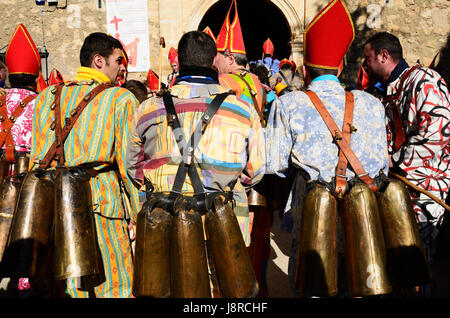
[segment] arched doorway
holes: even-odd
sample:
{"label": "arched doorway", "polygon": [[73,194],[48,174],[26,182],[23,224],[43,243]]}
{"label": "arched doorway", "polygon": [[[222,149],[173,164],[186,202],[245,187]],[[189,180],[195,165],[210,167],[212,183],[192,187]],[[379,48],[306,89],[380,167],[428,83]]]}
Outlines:
{"label": "arched doorway", "polygon": [[[264,42],[269,37],[275,46],[274,57],[279,59],[288,58],[293,50],[291,42],[294,34],[290,23],[281,9],[270,0],[247,0],[237,2],[237,7],[245,44],[247,55],[250,61],[261,59],[262,55],[262,47]],[[199,30],[203,30],[206,26],[210,27],[213,33],[217,36],[221,28],[231,3],[231,0],[220,0],[212,4],[203,16],[197,28]],[[234,10],[230,18],[232,19],[234,15]]]}

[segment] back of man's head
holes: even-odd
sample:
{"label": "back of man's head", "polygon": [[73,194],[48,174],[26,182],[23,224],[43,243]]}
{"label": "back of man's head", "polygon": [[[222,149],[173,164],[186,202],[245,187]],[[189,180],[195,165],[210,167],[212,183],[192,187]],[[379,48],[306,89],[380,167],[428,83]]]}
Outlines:
{"label": "back of man's head", "polygon": [[371,37],[366,43],[366,45],[369,44],[371,49],[374,50],[375,55],[378,55],[383,49],[387,50],[387,51],[394,61],[397,62],[403,59],[403,53],[401,44],[398,38],[394,35],[387,32],[379,32]]}
{"label": "back of man's head", "polygon": [[18,74],[9,74],[8,78],[11,86],[13,88],[30,88],[35,89],[36,87],[36,82],[37,76],[32,74],[27,74],[22,73]]}
{"label": "back of man's head", "polygon": [[191,31],[184,34],[180,40],[178,44],[178,58],[180,70],[186,67],[190,67],[194,66],[211,68],[213,64],[215,56],[217,55],[217,48],[215,43],[213,39],[207,34],[203,32],[199,31]]}
{"label": "back of man's head", "polygon": [[95,32],[86,37],[84,41],[83,45],[80,51],[80,62],[81,66],[87,67],[91,67],[94,55],[98,54],[106,58],[108,58],[113,52],[115,48],[123,49],[121,42],[113,37],[104,33],[99,32]]}

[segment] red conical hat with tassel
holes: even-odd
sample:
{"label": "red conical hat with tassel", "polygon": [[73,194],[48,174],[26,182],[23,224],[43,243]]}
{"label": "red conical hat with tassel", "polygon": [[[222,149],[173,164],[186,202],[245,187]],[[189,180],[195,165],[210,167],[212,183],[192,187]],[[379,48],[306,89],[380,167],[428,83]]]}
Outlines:
{"label": "red conical hat with tassel", "polygon": [[[232,2],[226,17],[216,41],[217,47],[218,52],[224,52],[228,50],[229,53],[236,53],[245,55],[246,53],[241,27],[238,15],[236,0],[232,0]],[[231,8],[235,5],[235,14],[233,22],[230,23],[230,16]]]}
{"label": "red conical hat with tassel", "polygon": [[60,83],[64,82],[63,78],[60,72],[55,68],[54,67],[50,73],[48,81],[50,86],[51,85],[56,85]]}
{"label": "red conical hat with tassel", "polygon": [[5,54],[5,60],[9,74],[30,74],[38,76],[40,71],[41,61],[37,47],[23,24],[19,24],[16,29],[10,41]]}
{"label": "red conical hat with tassel", "polygon": [[36,92],[39,93],[44,90],[48,86],[41,72],[39,72],[38,77],[36,89]]}
{"label": "red conical hat with tassel", "polygon": [[325,8],[320,11],[307,27],[304,33],[304,64],[313,67],[338,70],[339,66],[347,51],[354,39],[355,33],[353,23],[349,12],[343,0],[332,0]]}
{"label": "red conical hat with tassel", "polygon": [[209,27],[208,25],[203,31],[205,33],[211,36],[216,43],[217,41],[217,40],[212,31]]}
{"label": "red conical hat with tassel", "polygon": [[357,89],[360,90],[365,90],[368,88],[369,88],[371,82],[370,79],[363,66],[360,66],[358,74],[357,85]]}
{"label": "red conical hat with tassel", "polygon": [[170,64],[173,64],[178,62],[177,59],[178,58],[178,54],[175,48],[171,47],[169,51],[168,58],[170,62]]}
{"label": "red conical hat with tassel", "polygon": [[159,85],[159,78],[157,74],[151,69],[148,72],[147,78],[147,82],[151,91],[158,91]]}
{"label": "red conical hat with tassel", "polygon": [[274,46],[269,37],[264,43],[263,46],[263,53],[266,54],[273,55],[274,50]]}

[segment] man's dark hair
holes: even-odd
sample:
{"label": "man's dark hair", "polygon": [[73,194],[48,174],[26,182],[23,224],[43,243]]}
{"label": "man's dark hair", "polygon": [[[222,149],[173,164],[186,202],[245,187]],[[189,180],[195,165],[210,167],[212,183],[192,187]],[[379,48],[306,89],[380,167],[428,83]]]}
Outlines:
{"label": "man's dark hair", "polygon": [[401,44],[399,40],[396,36],[391,34],[387,32],[379,32],[371,37],[365,44],[366,45],[370,43],[371,47],[374,51],[375,55],[378,55],[381,51],[383,49],[387,50],[389,54],[393,59],[396,62],[400,61],[403,57],[403,53]]}
{"label": "man's dark hair", "polygon": [[92,63],[94,55],[98,54],[106,58],[107,58],[112,54],[114,49],[117,48],[123,50],[123,47],[120,41],[111,36],[104,33],[99,32],[95,32],[86,37],[84,41],[83,45],[80,51],[80,65],[86,67],[90,67]]}
{"label": "man's dark hair", "polygon": [[141,82],[136,80],[128,80],[120,87],[123,87],[131,91],[136,97],[141,104],[146,98],[147,100],[147,89],[144,83]]}
{"label": "man's dark hair", "polygon": [[193,66],[206,67],[211,68],[213,64],[214,59],[217,54],[217,48],[215,43],[213,39],[207,34],[201,31],[191,31],[184,34],[180,40],[178,44],[178,58],[179,62],[180,70],[186,67]]}
{"label": "man's dark hair", "polygon": [[286,63],[282,65],[281,70],[290,70],[292,69],[292,65],[288,63]]}
{"label": "man's dark hair", "polygon": [[9,76],[8,76],[11,87],[14,88],[35,87],[36,85],[36,80],[37,76],[32,74],[9,74]]}
{"label": "man's dark hair", "polygon": [[251,72],[257,76],[261,83],[265,84],[266,85],[270,85],[269,78],[269,72],[265,65],[261,64],[257,64],[252,70]]}
{"label": "man's dark hair", "polygon": [[336,68],[336,70],[330,69],[325,69],[313,67],[306,65],[305,66],[311,79],[311,80],[323,75],[337,75],[338,71]]}

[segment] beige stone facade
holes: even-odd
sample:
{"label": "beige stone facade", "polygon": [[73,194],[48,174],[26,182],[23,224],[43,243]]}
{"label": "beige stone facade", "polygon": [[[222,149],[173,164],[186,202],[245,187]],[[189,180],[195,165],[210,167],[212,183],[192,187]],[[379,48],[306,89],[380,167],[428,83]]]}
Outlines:
{"label": "beige stone facade", "polygon": [[[6,46],[17,24],[22,23],[26,26],[38,47],[43,49],[44,43],[49,53],[48,64],[49,70],[55,66],[67,80],[73,77],[79,65],[79,51],[85,37],[89,34],[96,31],[106,32],[106,0],[58,0],[58,7],[38,6],[31,0],[0,0],[0,6],[2,13],[2,23],[0,27],[0,48]],[[418,60],[427,66],[437,51],[445,44],[450,28],[450,1],[446,0],[347,0],[348,7],[354,19],[355,28],[357,32],[355,41],[347,57],[347,73],[354,75],[359,65],[362,46],[365,40],[372,34],[378,31],[387,31],[396,34],[401,40],[407,61],[413,63]],[[176,47],[179,39],[185,32],[197,29],[203,17],[213,5],[222,0],[148,0],[148,19],[151,67],[157,71],[162,60],[162,78],[165,79],[170,71],[167,56],[170,46]],[[278,8],[286,18],[292,35],[292,54],[298,65],[302,63],[302,34],[304,22],[308,23],[329,0],[259,0],[270,2]],[[129,78],[145,79],[146,73],[131,73]],[[164,37],[166,44],[164,50],[159,47],[160,37]],[[254,23],[264,23],[256,18]],[[248,0],[238,0],[238,4]],[[224,16],[216,19],[223,21]]]}

